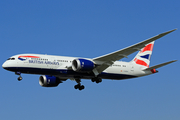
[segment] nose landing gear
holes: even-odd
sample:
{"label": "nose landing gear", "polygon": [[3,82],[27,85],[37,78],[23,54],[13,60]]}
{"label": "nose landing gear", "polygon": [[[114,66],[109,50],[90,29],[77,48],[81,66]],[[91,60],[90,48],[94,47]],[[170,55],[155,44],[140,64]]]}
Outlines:
{"label": "nose landing gear", "polygon": [[19,81],[23,80],[22,79],[21,74],[21,72],[15,72],[16,75],[19,75],[18,80]]}
{"label": "nose landing gear", "polygon": [[18,81],[21,81],[22,79],[22,77],[20,75],[18,78]]}

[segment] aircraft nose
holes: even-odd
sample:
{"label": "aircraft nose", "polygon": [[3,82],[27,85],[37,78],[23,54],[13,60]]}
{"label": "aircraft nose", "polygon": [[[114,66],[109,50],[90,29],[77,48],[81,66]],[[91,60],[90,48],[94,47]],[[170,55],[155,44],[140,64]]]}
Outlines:
{"label": "aircraft nose", "polygon": [[7,67],[7,62],[4,62],[2,66],[4,69]]}
{"label": "aircraft nose", "polygon": [[11,71],[15,70],[13,68],[13,63],[10,61],[5,61],[2,65],[2,67],[6,70]]}

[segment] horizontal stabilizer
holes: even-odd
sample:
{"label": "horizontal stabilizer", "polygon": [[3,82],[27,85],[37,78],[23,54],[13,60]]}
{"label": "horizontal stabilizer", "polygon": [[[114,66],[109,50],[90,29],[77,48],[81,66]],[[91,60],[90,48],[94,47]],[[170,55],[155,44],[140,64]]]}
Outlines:
{"label": "horizontal stabilizer", "polygon": [[144,69],[145,70],[143,71],[148,70],[156,69],[169,64],[177,61],[178,60],[175,60],[167,62],[157,65]]}

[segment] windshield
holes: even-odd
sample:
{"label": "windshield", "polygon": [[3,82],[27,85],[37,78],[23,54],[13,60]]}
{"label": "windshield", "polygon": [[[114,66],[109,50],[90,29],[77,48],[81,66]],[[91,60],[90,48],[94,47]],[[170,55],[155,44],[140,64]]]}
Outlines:
{"label": "windshield", "polygon": [[15,60],[15,58],[9,58],[6,60]]}

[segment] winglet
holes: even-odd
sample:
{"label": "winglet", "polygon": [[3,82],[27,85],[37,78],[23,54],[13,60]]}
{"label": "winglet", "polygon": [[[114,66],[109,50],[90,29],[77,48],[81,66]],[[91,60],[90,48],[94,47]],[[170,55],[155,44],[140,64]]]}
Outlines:
{"label": "winglet", "polygon": [[169,64],[177,61],[178,60],[175,60],[167,62],[157,65],[144,69],[144,71],[146,71],[151,70],[151,71],[161,67]]}
{"label": "winglet", "polygon": [[167,34],[172,32],[176,30],[177,30],[177,28],[172,30],[171,30],[165,33],[167,33]]}
{"label": "winglet", "polygon": [[[160,38],[178,29],[174,29],[169,31],[168,31],[160,34],[154,37],[153,38],[154,40],[152,41],[159,39]],[[151,37],[150,39],[148,40],[151,40]],[[153,42],[151,41],[149,41],[151,42]]]}

